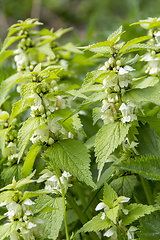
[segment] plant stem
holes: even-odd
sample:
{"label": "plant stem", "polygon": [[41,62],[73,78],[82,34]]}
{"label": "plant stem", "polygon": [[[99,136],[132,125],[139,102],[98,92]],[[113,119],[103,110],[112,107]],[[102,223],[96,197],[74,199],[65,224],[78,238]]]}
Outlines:
{"label": "plant stem", "polygon": [[[88,222],[88,218],[86,216],[81,210],[72,197],[68,192],[66,196],[68,202],[79,218],[82,224],[86,224],[84,223]],[[91,238],[92,239],[96,240],[100,240],[97,234],[93,232],[89,232],[89,234]]]}
{"label": "plant stem", "polygon": [[140,178],[144,191],[149,205],[153,205],[154,203],[152,192],[149,184],[148,180],[143,178],[141,175]]}
{"label": "plant stem", "polygon": [[59,181],[60,186],[62,194],[63,204],[64,218],[65,229],[66,237],[67,240],[71,240],[70,239],[68,231],[67,221],[66,212],[65,198],[65,194],[63,186],[60,179],[60,169],[57,168],[55,171],[58,179]]}

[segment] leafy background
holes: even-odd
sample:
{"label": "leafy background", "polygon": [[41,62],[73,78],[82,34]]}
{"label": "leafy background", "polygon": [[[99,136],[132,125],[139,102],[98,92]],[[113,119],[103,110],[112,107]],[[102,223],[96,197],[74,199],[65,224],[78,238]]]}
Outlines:
{"label": "leafy background", "polygon": [[157,0],[152,1],[148,0],[124,0],[120,1],[114,0],[105,0],[103,1],[95,0],[35,0],[0,0],[0,37],[2,40],[6,37],[8,27],[15,23],[20,19],[24,20],[29,17],[34,18],[39,18],[44,23],[44,27],[49,28],[53,28],[56,30],[60,28],[75,27],[72,33],[68,34],[68,38],[72,38],[72,42],[79,44],[87,44],[92,43],[96,41],[104,41],[111,32],[116,29],[122,24],[128,32],[125,36],[127,39],[129,34],[131,39],[133,35],[135,37],[143,34],[141,28],[134,27],[130,28],[127,26],[131,23],[149,17],[159,17],[160,10],[159,9],[159,1]]}

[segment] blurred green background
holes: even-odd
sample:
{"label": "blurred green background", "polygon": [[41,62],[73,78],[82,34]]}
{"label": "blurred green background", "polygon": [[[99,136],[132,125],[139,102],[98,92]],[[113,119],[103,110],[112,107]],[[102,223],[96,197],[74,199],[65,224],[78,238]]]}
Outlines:
{"label": "blurred green background", "polygon": [[67,36],[72,39],[73,43],[89,44],[98,41],[104,41],[111,32],[117,29],[120,25],[124,25],[124,30],[128,30],[127,31],[123,38],[129,39],[136,37],[143,34],[141,28],[136,26],[129,27],[129,24],[148,17],[160,17],[160,1],[156,0],[152,1],[148,0],[0,0],[0,37],[2,41],[6,36],[8,27],[17,22],[17,20],[24,20],[27,18],[38,18],[44,23],[44,27],[51,29],[52,27],[56,30],[60,28],[72,27],[75,29]]}

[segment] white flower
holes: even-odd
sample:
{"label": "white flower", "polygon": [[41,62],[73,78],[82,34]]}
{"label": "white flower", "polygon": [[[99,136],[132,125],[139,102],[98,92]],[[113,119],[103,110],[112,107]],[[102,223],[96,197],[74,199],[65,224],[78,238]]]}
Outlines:
{"label": "white flower", "polygon": [[120,203],[128,202],[130,199],[129,197],[122,197],[122,199]]}
{"label": "white flower", "polygon": [[118,83],[118,75],[115,73],[113,72],[109,74],[103,81],[104,88],[113,87],[117,85]]}
{"label": "white flower", "polygon": [[119,77],[119,84],[121,88],[128,87],[128,85],[132,83],[132,77],[129,73],[130,71],[134,71],[136,69],[134,69],[128,65],[126,65],[123,69],[121,66],[118,73]]}
{"label": "white flower", "polygon": [[7,215],[9,219],[13,221],[15,218],[19,218],[18,219],[22,217],[22,206],[19,204],[13,201],[6,206],[8,211],[8,212],[4,214]]}
{"label": "white flower", "polygon": [[24,214],[27,216],[33,215],[32,205],[35,204],[34,202],[29,199],[25,199],[22,203],[22,206]]}
{"label": "white flower", "polygon": [[134,236],[134,232],[138,230],[139,229],[133,226],[132,226],[128,229],[127,234],[128,240],[134,240],[135,239]]}
{"label": "white flower", "polygon": [[20,240],[19,235],[17,231],[15,231],[11,233],[10,236],[10,240],[19,240],[19,238]]}
{"label": "white flower", "polygon": [[60,186],[59,181],[56,175],[54,175],[48,179],[47,180],[45,183],[45,189],[51,191],[55,192],[56,194],[57,191],[61,193],[61,189]]}
{"label": "white flower", "polygon": [[113,236],[114,238],[112,239],[117,239],[117,228],[118,227],[114,226],[112,227],[104,233],[104,236],[109,237]]}
{"label": "white flower", "polygon": [[105,203],[101,202],[96,206],[95,210],[98,211],[104,209],[104,213],[102,214],[101,219],[104,220],[105,218],[105,214],[109,209],[109,208]]}
{"label": "white flower", "polygon": [[138,119],[137,118],[137,117],[135,113],[134,112],[136,105],[134,103],[130,102],[126,103],[128,104],[122,103],[119,109],[120,110],[122,114],[122,119],[120,120],[124,123],[127,122],[131,122]]}

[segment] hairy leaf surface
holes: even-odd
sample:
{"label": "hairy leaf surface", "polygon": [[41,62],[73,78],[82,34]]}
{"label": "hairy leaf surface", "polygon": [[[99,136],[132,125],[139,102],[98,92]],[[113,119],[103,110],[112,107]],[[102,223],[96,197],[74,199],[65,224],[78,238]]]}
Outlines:
{"label": "hairy leaf surface", "polygon": [[99,172],[99,176],[105,163],[109,156],[124,140],[124,139],[126,136],[131,125],[129,124],[124,124],[120,122],[116,122],[118,123],[112,123],[104,125],[103,126],[98,132],[96,136],[96,140],[95,144],[96,148],[95,149],[95,153],[97,158],[98,168],[100,170]]}
{"label": "hairy leaf surface", "polygon": [[68,139],[57,142],[54,145],[47,149],[45,153],[47,154],[52,162],[53,165],[65,170],[75,177],[80,181],[84,182],[88,185],[94,188],[96,188],[96,186],[93,181],[92,178],[91,173],[89,169],[90,159],[87,148],[83,145],[83,143],[77,140],[73,139]]}

